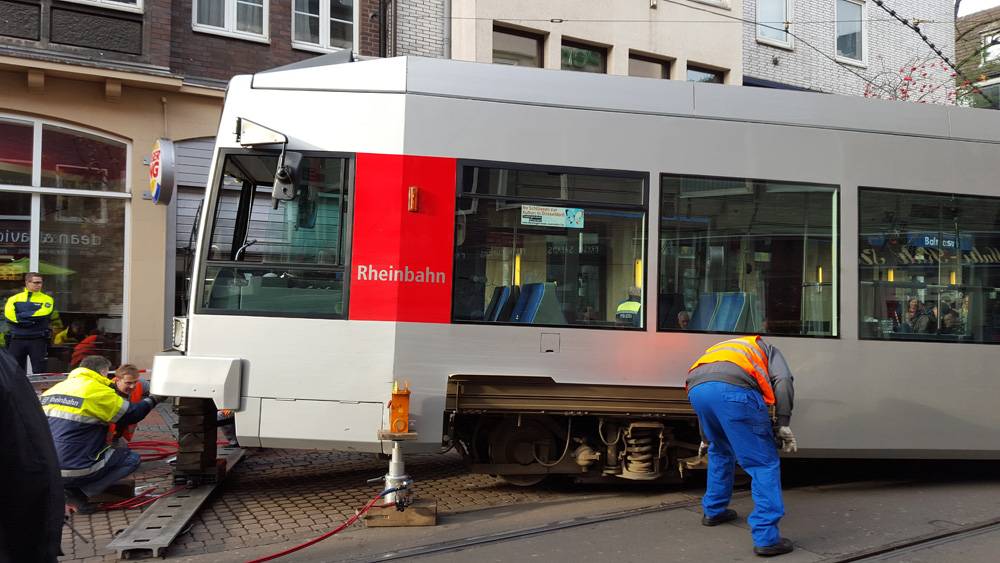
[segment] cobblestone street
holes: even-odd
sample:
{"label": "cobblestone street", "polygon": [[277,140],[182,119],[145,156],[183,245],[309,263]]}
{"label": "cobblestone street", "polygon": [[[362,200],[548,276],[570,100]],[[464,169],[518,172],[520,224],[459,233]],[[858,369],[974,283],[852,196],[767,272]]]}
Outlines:
{"label": "cobblestone street", "polygon": [[[335,527],[351,516],[380,490],[378,484],[367,484],[365,480],[383,475],[388,463],[369,454],[304,450],[264,450],[250,451],[194,519],[188,531],[180,535],[167,552],[167,558],[256,546],[314,537]],[[417,495],[437,500],[439,513],[446,514],[484,508],[559,500],[581,494],[581,489],[556,483],[528,488],[507,485],[490,476],[467,474],[458,455],[453,452],[448,454],[427,454],[406,456],[407,470],[417,481]],[[142,513],[138,510],[114,510],[74,517],[73,526],[91,542],[86,544],[65,528],[63,538],[64,562],[116,561],[116,554],[106,549],[107,544]],[[173,414],[162,405],[140,425],[135,440],[172,440]],[[137,485],[157,485],[161,491],[169,488],[170,468],[164,461],[145,462],[137,475]],[[596,489],[617,494],[640,494],[641,488],[622,486]]]}

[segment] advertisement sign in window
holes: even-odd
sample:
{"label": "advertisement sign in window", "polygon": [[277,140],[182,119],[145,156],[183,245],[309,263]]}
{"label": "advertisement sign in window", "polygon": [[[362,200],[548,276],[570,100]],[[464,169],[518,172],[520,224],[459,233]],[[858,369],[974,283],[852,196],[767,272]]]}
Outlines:
{"label": "advertisement sign in window", "polygon": [[584,211],[580,208],[571,208],[529,205],[522,205],[521,210],[521,224],[526,225],[549,226],[554,227],[582,229],[584,226]]}

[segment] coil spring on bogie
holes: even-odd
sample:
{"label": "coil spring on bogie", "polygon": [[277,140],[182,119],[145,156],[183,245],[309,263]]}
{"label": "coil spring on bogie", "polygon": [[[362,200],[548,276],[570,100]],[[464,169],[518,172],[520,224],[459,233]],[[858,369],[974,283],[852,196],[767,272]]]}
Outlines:
{"label": "coil spring on bogie", "polygon": [[659,449],[659,439],[658,432],[652,428],[631,428],[625,439],[626,443],[625,449],[627,469],[634,473],[653,473],[657,471],[653,461]]}

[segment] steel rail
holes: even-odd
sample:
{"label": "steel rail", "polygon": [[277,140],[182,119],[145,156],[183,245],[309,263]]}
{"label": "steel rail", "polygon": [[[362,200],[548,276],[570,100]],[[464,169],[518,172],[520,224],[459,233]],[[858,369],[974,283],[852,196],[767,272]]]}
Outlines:
{"label": "steel rail", "polygon": [[847,563],[883,560],[883,556],[899,554],[919,550],[913,548],[923,548],[932,546],[939,542],[965,537],[970,537],[994,530],[1000,530],[1000,517],[964,526],[945,531],[929,533],[887,544],[854,552],[849,554],[839,555],[820,560],[824,563]]}
{"label": "steel rail", "polygon": [[[685,500],[589,516],[584,516],[516,530],[470,537],[462,539],[429,544],[350,559],[345,561],[372,563],[399,560],[415,557],[458,551],[472,547],[493,543],[509,541],[577,527],[611,521],[622,520],[648,514],[674,511],[701,505],[701,498]],[[749,491],[734,492],[733,499],[749,496]]]}

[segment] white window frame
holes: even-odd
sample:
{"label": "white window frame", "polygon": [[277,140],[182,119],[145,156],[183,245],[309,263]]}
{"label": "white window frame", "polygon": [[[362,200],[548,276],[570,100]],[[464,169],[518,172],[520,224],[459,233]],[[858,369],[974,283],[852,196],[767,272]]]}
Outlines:
{"label": "white window frame", "polygon": [[[863,0],[843,0],[857,5],[861,8],[861,35],[862,43],[860,60],[847,57],[841,56],[837,48],[837,25],[835,21],[833,27],[833,47],[835,58],[838,62],[867,69],[868,63],[867,55],[868,48],[867,2]],[[835,20],[840,21],[839,6],[839,0],[835,0]]]}
{"label": "white window frame", "polygon": [[997,51],[996,56],[992,59],[987,58],[988,51],[987,44],[991,38],[996,38],[1000,39],[1000,29],[995,29],[981,34],[981,40],[980,47],[982,54],[980,66],[985,66],[992,62],[1000,62],[1000,43],[993,46]]}
{"label": "white window frame", "polygon": [[219,27],[198,23],[198,0],[192,0],[192,31],[235,38],[250,41],[269,44],[269,0],[263,0],[262,34],[256,34],[237,30],[237,6],[238,0],[223,0],[225,4],[224,11],[224,27]]}
{"label": "white window frame", "polygon": [[[295,0],[291,0],[290,4],[291,16],[291,44],[294,49],[323,53],[339,52],[345,48],[320,45],[295,40]],[[320,21],[319,36],[321,41],[329,42],[330,11],[329,0],[320,0],[320,10],[319,17]],[[354,0],[352,15],[352,51],[357,51],[358,39],[358,26],[360,6],[360,0]]]}
{"label": "white window frame", "polygon": [[729,0],[689,0],[694,3],[703,4],[717,8],[727,10],[731,10],[731,4]]}
{"label": "white window frame", "polygon": [[144,13],[143,0],[136,0],[136,4],[131,4],[113,0],[63,0],[70,3],[89,5],[121,11],[135,13]]}
{"label": "white window frame", "polygon": [[[127,361],[130,341],[129,331],[124,328],[129,326],[130,318],[130,293],[132,242],[132,221],[131,217],[133,144],[131,140],[95,130],[59,121],[29,117],[24,115],[0,112],[0,120],[32,126],[33,134],[32,159],[32,178],[30,186],[0,184],[0,190],[10,193],[22,193],[31,195],[29,259],[29,268],[33,271],[39,270],[41,229],[41,198],[45,195],[68,196],[81,196],[99,199],[103,202],[110,200],[124,200],[123,249],[124,253],[122,308],[122,327],[121,356],[123,361]],[[78,132],[124,144],[126,148],[125,169],[125,192],[109,192],[78,189],[63,189],[42,185],[42,130],[45,125]],[[101,206],[106,212],[106,203]]]}
{"label": "white window frame", "polygon": [[[786,41],[782,41],[760,35],[761,28],[758,24],[756,27],[756,40],[758,43],[789,50],[794,50],[794,38],[790,33],[785,32]],[[779,2],[783,1],[785,6],[785,21],[791,22],[791,17],[793,6],[793,0],[772,0]],[[761,22],[760,9],[761,3],[768,0],[757,0],[756,8],[757,12],[755,20]],[[777,27],[773,22],[770,27]],[[789,25],[789,30],[791,29],[791,25]]]}

